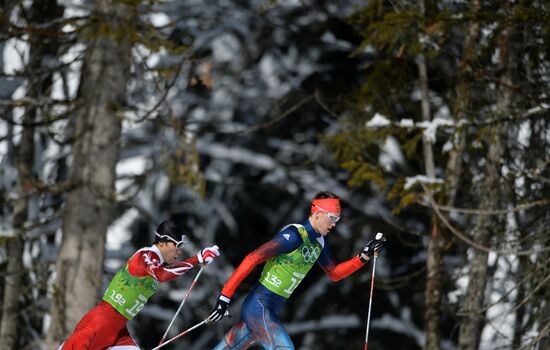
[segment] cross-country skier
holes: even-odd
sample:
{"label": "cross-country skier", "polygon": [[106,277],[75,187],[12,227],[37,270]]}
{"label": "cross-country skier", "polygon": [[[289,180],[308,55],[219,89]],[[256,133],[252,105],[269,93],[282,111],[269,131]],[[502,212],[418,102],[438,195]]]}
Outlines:
{"label": "cross-country skier", "polygon": [[382,251],[384,244],[383,240],[373,240],[368,243],[358,256],[338,264],[332,258],[326,237],[340,219],[341,210],[339,197],[331,192],[321,192],[315,196],[312,202],[309,218],[301,225],[297,224],[287,225],[269,241],[247,255],[226,283],[217,301],[208,318],[210,322],[219,321],[225,314],[233,295],[240,284],[258,264],[265,263],[259,282],[253,289],[244,301],[241,312],[241,320],[228,331],[222,341],[216,346],[214,350],[231,349],[246,349],[254,344],[260,345],[265,349],[294,349],[294,346],[277,315],[285,303],[316,261],[326,273],[332,281],[337,281],[348,276],[366,264],[375,252]]}
{"label": "cross-country skier", "polygon": [[127,323],[140,312],[149,299],[157,290],[160,282],[167,282],[184,274],[198,264],[209,264],[220,254],[216,246],[204,248],[195,255],[181,262],[174,262],[182,253],[182,248],[186,241],[185,236],[180,228],[172,221],[164,221],[157,228],[155,232],[155,240],[153,246],[140,249],[131,257],[125,267],[120,270],[114,277],[107,288],[101,302],[86,314],[77,325],[72,335],[60,346],[57,350],[96,350],[100,349],[121,350],[138,350],[139,348],[128,332]]}

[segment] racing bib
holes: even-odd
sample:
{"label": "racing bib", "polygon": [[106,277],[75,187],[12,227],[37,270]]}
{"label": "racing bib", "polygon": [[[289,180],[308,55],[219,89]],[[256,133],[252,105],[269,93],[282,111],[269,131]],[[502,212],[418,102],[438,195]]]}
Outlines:
{"label": "racing bib", "polygon": [[109,304],[129,320],[136,316],[143,308],[149,298],[158,290],[158,283],[152,276],[141,277],[137,277],[130,274],[127,265],[116,274],[110,283],[102,299]]}
{"label": "racing bib", "polygon": [[288,298],[300,283],[319,257],[323,248],[320,242],[316,241],[311,244],[306,229],[301,225],[293,225],[297,227],[303,241],[302,245],[293,251],[287,254],[282,254],[270,259],[266,262],[260,278],[260,283],[271,291],[283,297]]}

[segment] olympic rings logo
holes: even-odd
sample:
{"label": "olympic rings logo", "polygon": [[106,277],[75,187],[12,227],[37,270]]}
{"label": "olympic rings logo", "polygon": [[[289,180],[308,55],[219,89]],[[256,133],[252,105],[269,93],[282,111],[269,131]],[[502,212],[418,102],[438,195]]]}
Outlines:
{"label": "olympic rings logo", "polygon": [[303,257],[305,262],[308,263],[313,262],[319,257],[320,253],[320,248],[318,247],[312,247],[304,246],[301,250],[302,257]]}

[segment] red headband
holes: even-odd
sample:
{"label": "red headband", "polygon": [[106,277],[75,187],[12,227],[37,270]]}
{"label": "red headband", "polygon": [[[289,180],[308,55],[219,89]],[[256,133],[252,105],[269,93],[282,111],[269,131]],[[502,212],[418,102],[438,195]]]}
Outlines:
{"label": "red headband", "polygon": [[311,214],[315,213],[316,212],[322,212],[321,208],[330,213],[339,215],[341,212],[340,202],[339,199],[335,198],[328,198],[324,199],[316,199],[312,201]]}

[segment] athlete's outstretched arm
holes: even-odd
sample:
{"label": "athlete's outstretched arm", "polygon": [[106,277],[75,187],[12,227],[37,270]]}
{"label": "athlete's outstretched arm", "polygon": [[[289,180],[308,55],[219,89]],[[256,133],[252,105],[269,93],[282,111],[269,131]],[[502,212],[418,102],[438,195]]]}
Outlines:
{"label": "athlete's outstretched arm", "polygon": [[165,266],[161,263],[158,255],[154,252],[145,250],[137,253],[128,261],[128,269],[131,274],[137,277],[144,277],[148,275],[151,276],[160,282],[166,282],[176,278],[184,274],[199,263],[197,255],[192,256],[184,261]]}
{"label": "athlete's outstretched arm", "polygon": [[211,247],[207,247],[201,250],[195,255],[183,261],[167,265],[162,264],[158,253],[150,249],[146,248],[138,251],[130,259],[128,263],[128,270],[133,276],[140,277],[144,277],[148,275],[160,282],[166,282],[176,278],[184,274],[197,265],[200,264],[206,265],[212,262],[219,254],[219,249],[216,245]]}
{"label": "athlete's outstretched arm", "polygon": [[359,257],[357,256],[343,262],[337,264],[333,257],[327,241],[318,260],[319,264],[332,281],[337,281],[346,277],[350,275],[356,271],[360,268],[366,264],[361,261]]}

